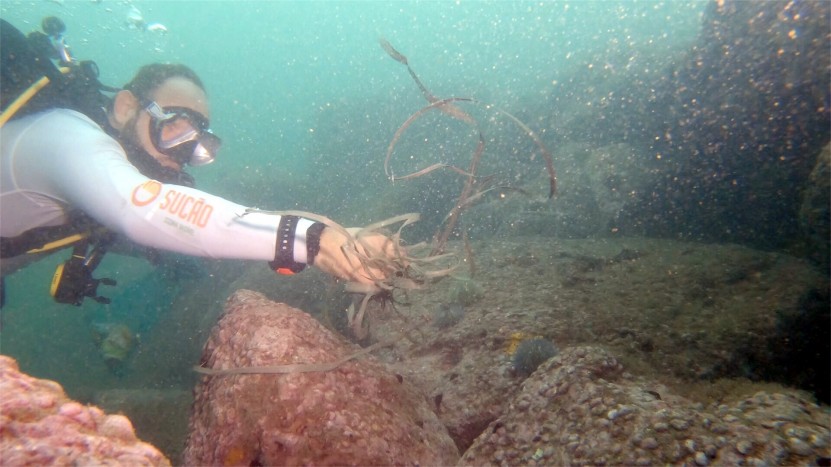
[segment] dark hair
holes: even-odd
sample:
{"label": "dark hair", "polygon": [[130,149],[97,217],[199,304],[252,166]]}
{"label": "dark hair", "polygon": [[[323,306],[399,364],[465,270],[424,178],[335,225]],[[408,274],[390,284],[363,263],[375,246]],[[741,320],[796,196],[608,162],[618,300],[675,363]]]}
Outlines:
{"label": "dark hair", "polygon": [[155,63],[142,66],[132,80],[124,86],[124,90],[128,90],[141,99],[149,99],[149,94],[170,78],[178,77],[186,79],[192,82],[205,92],[205,88],[201,80],[194,71],[185,65],[177,64],[169,64]]}

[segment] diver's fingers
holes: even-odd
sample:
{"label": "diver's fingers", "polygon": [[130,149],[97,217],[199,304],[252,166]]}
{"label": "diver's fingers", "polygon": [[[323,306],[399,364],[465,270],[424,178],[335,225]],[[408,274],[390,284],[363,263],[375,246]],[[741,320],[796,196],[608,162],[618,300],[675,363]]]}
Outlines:
{"label": "diver's fingers", "polygon": [[[376,239],[374,235],[368,235],[368,248],[355,243],[355,247],[358,251],[348,246],[352,241],[341,231],[327,227],[320,234],[320,249],[314,260],[314,265],[328,274],[350,281],[354,281],[364,284],[372,284],[376,281],[385,279],[386,275],[382,270],[376,267],[369,266],[365,260],[369,253],[367,250],[385,251],[385,237],[379,234]],[[364,255],[364,262],[358,255]]]}
{"label": "diver's fingers", "polygon": [[362,281],[368,280],[375,282],[383,281],[396,272],[400,267],[398,259],[401,255],[393,240],[389,237],[378,233],[365,233],[357,234],[363,229],[357,228],[348,228],[347,230],[354,238],[353,248],[345,248],[345,253],[353,267],[351,273],[360,277]]}

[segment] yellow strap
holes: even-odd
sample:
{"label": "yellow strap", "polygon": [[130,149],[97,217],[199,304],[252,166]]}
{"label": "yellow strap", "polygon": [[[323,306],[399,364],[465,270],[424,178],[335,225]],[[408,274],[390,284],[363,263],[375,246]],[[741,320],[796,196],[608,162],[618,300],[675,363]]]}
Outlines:
{"label": "yellow strap", "polygon": [[60,263],[57,267],[52,279],[50,286],[50,296],[54,297],[57,292],[60,282],[62,278],[65,266],[65,263]]}
{"label": "yellow strap", "polygon": [[[29,87],[8,106],[0,115],[0,128],[22,107],[35,95],[50,82],[49,77],[43,76]],[[67,74],[72,70],[68,67],[61,67],[59,71],[63,74]]]}
{"label": "yellow strap", "polygon": [[[29,87],[8,106],[7,109],[0,114],[0,128],[23,106],[35,95],[50,82],[49,77],[43,76]],[[48,243],[44,246],[27,251],[27,254],[31,254],[38,253],[60,248],[87,238],[89,233],[76,234]],[[62,74],[67,74],[72,70],[68,67],[62,67],[59,69]]]}
{"label": "yellow strap", "polygon": [[29,254],[34,254],[61,248],[89,237],[90,233],[86,232],[72,235],[46,244],[42,247],[30,250],[25,253]]}

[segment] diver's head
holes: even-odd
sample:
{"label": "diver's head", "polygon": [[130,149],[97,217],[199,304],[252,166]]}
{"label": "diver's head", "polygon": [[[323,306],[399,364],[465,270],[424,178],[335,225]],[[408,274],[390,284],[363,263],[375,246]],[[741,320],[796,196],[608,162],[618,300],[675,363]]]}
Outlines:
{"label": "diver's head", "polygon": [[221,142],[209,129],[209,110],[207,96],[201,81],[191,69],[182,65],[154,64],[142,67],[134,79],[116,95],[110,115],[110,124],[118,131],[121,138],[138,147],[151,156],[163,166],[178,171],[186,164],[203,165],[212,162]]}

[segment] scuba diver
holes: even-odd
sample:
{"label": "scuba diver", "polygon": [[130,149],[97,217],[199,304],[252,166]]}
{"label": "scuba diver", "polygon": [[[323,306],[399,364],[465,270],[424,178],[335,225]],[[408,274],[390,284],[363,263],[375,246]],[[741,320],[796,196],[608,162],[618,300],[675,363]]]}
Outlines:
{"label": "scuba diver", "polygon": [[[62,247],[74,247],[72,258],[57,269],[51,292],[57,301],[79,305],[86,296],[107,303],[107,299],[96,294],[98,282],[113,285],[113,280],[92,278],[92,271],[114,238],[124,237],[144,247],[202,257],[266,261],[277,273],[292,274],[311,264],[338,278],[365,283],[383,275],[378,271],[364,269],[352,253],[341,247],[349,241],[343,233],[313,220],[297,216],[245,211],[247,207],[193,188],[193,179],[182,169],[187,165],[197,167],[214,161],[221,141],[210,129],[211,110],[202,80],[187,66],[176,64],[151,64],[142,67],[128,84],[87,113],[52,103],[3,122],[0,131],[0,233],[2,250],[0,272],[4,277],[31,262],[34,258]],[[3,94],[14,77],[6,59],[20,59],[8,50],[28,39],[3,20]],[[44,30],[50,33],[48,39],[62,65],[71,65],[60,28],[44,23]],[[392,248],[388,238],[378,234],[362,237],[370,248],[391,256]],[[86,73],[96,85],[95,93],[101,95],[96,73]],[[44,66],[43,59],[31,65]]]}

